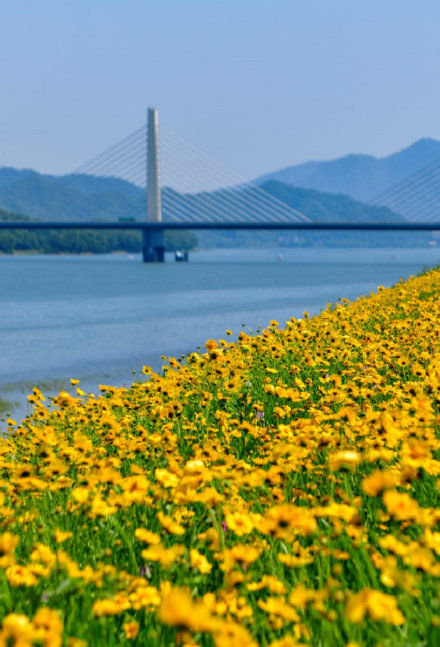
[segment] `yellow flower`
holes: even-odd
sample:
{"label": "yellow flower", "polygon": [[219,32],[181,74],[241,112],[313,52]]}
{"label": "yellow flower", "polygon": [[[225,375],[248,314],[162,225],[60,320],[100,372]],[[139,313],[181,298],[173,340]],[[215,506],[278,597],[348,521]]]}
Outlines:
{"label": "yellow flower", "polygon": [[173,488],[177,486],[179,482],[177,475],[165,469],[156,468],[155,472],[155,476],[158,482],[165,486],[163,487],[167,487]]}
{"label": "yellow flower", "polygon": [[283,597],[270,597],[265,600],[259,600],[258,605],[262,610],[271,615],[278,616],[284,620],[290,622],[299,622],[299,616],[295,609],[285,601]]}
{"label": "yellow flower", "polygon": [[128,608],[129,606],[128,602],[121,600],[117,601],[113,599],[101,599],[103,600],[98,600],[93,604],[92,611],[94,615],[98,617],[118,615]]}
{"label": "yellow flower", "polygon": [[185,532],[185,528],[175,521],[170,517],[166,515],[159,511],[157,517],[159,521],[165,530],[172,534],[183,535]]}
{"label": "yellow flower", "polygon": [[260,590],[264,588],[268,588],[271,593],[278,594],[282,594],[286,593],[286,588],[284,584],[276,577],[271,575],[263,575],[262,579],[258,582],[252,582],[247,585],[247,589],[250,591],[255,591]]}
{"label": "yellow flower", "polygon": [[54,400],[54,403],[61,407],[66,407],[74,404],[74,398],[67,392],[63,390],[62,390]]}
{"label": "yellow flower", "polygon": [[57,560],[55,553],[51,550],[49,546],[39,543],[35,547],[31,554],[31,560],[33,563],[37,563],[45,565],[48,569],[47,575],[52,569],[55,565]]}
{"label": "yellow flower", "polygon": [[148,544],[159,544],[161,540],[159,535],[144,528],[137,528],[135,531],[135,537],[140,540]]}
{"label": "yellow flower", "polygon": [[389,490],[383,494],[383,499],[386,507],[389,514],[397,520],[416,520],[419,514],[419,507],[417,502],[406,493],[401,493],[395,490]]}
{"label": "yellow flower", "polygon": [[4,568],[9,565],[13,564],[15,561],[15,549],[19,542],[19,537],[16,535],[9,532],[5,532],[0,534],[0,568]]}
{"label": "yellow flower", "polygon": [[361,456],[358,452],[351,450],[343,450],[345,451],[340,451],[330,457],[328,463],[329,467],[332,471],[336,471],[342,468],[353,469],[360,464],[361,460]]}
{"label": "yellow flower", "polygon": [[267,647],[306,647],[304,643],[299,642],[293,635],[287,635],[282,638],[273,641],[269,643]]}
{"label": "yellow flower", "polygon": [[135,621],[131,621],[123,624],[123,628],[125,633],[126,638],[130,639],[134,638],[138,635],[139,629],[139,623]]}
{"label": "yellow flower", "polygon": [[110,505],[97,493],[92,500],[91,512],[93,516],[106,516],[114,514],[117,510],[117,506]]}
{"label": "yellow flower", "polygon": [[403,615],[397,605],[396,597],[368,588],[364,588],[358,594],[351,594],[346,607],[346,614],[349,621],[355,623],[362,622],[367,612],[374,621],[384,621],[394,625],[399,625],[403,624],[405,620]]}
{"label": "yellow flower", "polygon": [[225,514],[225,519],[227,527],[231,530],[238,536],[242,536],[251,533],[254,529],[254,523],[252,519],[249,514],[237,512],[233,513],[227,512]]}
{"label": "yellow flower", "polygon": [[33,624],[40,640],[42,640],[44,647],[60,647],[62,643],[63,624],[58,611],[45,607],[41,607],[34,616],[33,620]]}
{"label": "yellow flower", "polygon": [[55,541],[58,543],[61,543],[65,541],[73,536],[73,533],[69,531],[62,531],[58,529],[57,529],[54,534]]}
{"label": "yellow flower", "polygon": [[200,573],[205,574],[209,573],[212,569],[212,565],[207,558],[196,549],[190,549],[190,563],[191,567],[197,569]]}
{"label": "yellow flower", "polygon": [[88,643],[85,641],[81,639],[74,637],[70,637],[67,642],[67,646],[70,647],[88,647]]}
{"label": "yellow flower", "polygon": [[36,632],[33,625],[27,616],[21,614],[11,613],[4,618],[1,627],[0,636],[1,644],[8,645],[10,640],[12,640],[14,645],[25,647],[30,646],[36,637]]}
{"label": "yellow flower", "polygon": [[305,609],[309,603],[316,600],[325,599],[328,594],[325,590],[323,591],[317,591],[313,589],[309,589],[300,583],[298,583],[291,592],[289,596],[289,602],[293,607]]}
{"label": "yellow flower", "polygon": [[185,553],[185,547],[179,544],[176,544],[170,548],[166,548],[161,544],[157,544],[151,546],[148,548],[141,551],[141,556],[147,561],[159,561],[162,567],[167,568],[171,566],[179,557]]}
{"label": "yellow flower", "polygon": [[169,593],[165,594],[158,611],[159,619],[165,624],[188,629],[192,631],[201,631],[208,632],[218,627],[218,622],[211,615],[207,607],[201,602],[194,602],[186,589],[178,588],[174,588]]}
{"label": "yellow flower", "polygon": [[36,585],[38,581],[31,569],[25,566],[17,565],[10,565],[6,570],[6,576],[9,582],[13,587],[22,586],[32,586]]}
{"label": "yellow flower", "polygon": [[74,500],[81,504],[85,503],[88,500],[89,496],[89,489],[85,487],[76,487],[78,488],[75,488],[71,491],[71,495]]}
{"label": "yellow flower", "polygon": [[161,600],[158,590],[154,587],[145,585],[145,581],[143,579],[139,585],[134,586],[134,582],[130,587],[130,593],[129,598],[132,608],[136,610],[143,609],[151,610],[158,606]]}
{"label": "yellow flower", "polygon": [[237,565],[246,567],[258,559],[262,549],[248,544],[235,544],[232,548],[223,550],[220,554],[222,562],[221,566],[222,570],[228,572]]}
{"label": "yellow flower", "polygon": [[307,565],[313,563],[314,557],[305,553],[300,556],[287,554],[283,553],[279,553],[277,556],[278,560],[287,567],[290,568]]}
{"label": "yellow flower", "polygon": [[363,479],[362,486],[363,491],[369,496],[376,496],[384,490],[395,487],[398,483],[398,475],[390,470],[375,470],[373,473]]}
{"label": "yellow flower", "polygon": [[310,535],[318,528],[312,511],[306,507],[302,507],[289,504],[283,504],[270,508],[258,528],[261,532],[273,535],[280,538],[287,538],[290,534]]}

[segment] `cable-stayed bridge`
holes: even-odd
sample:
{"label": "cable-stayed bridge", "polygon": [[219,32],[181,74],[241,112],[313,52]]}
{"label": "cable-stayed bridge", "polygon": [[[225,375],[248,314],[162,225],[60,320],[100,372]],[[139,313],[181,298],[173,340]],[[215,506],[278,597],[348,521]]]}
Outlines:
{"label": "cable-stayed bridge", "polygon": [[281,201],[254,183],[245,180],[226,167],[164,128],[159,129],[157,109],[149,108],[147,124],[62,178],[65,186],[86,195],[96,190],[96,178],[102,178],[106,192],[116,191],[122,184],[127,198],[127,217],[118,221],[0,222],[0,229],[134,229],[143,231],[143,261],[164,261],[164,231],[172,229],[217,229],[328,230],[425,231],[440,230],[440,160],[396,185],[370,202],[375,205],[386,206],[403,217],[401,222],[317,222]]}

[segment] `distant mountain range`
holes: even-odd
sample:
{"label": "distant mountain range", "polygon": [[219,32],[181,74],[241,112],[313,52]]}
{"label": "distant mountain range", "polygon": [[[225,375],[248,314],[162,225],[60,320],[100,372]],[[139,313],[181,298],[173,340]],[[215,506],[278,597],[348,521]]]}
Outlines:
{"label": "distant mountain range", "polygon": [[[41,220],[116,220],[120,218],[132,218],[139,220],[145,219],[145,197],[143,189],[123,180],[84,175],[74,176],[58,176],[41,175],[34,171],[2,168],[0,172],[0,208]],[[400,221],[402,217],[383,207],[370,206],[354,200],[348,196],[328,194],[314,190],[295,187],[276,180],[269,180],[261,184],[262,189],[277,199],[305,214],[313,221]],[[209,192],[193,196],[186,194],[185,201],[179,201],[179,213],[190,217],[194,214],[210,216],[225,200],[236,204],[238,195],[242,204],[246,203],[247,187],[238,188]],[[167,197],[180,199],[177,191],[164,187],[163,192]],[[173,214],[164,206],[163,220],[174,220]],[[249,206],[248,213],[239,212],[251,219],[253,208]]]}
{"label": "distant mountain range", "polygon": [[44,175],[32,170],[20,170],[2,167],[0,171],[0,208],[17,213],[22,213],[34,219],[49,220],[116,220],[121,217],[141,217],[144,210],[144,192],[133,184],[116,178],[104,178],[85,175],[70,175],[60,176]]}
{"label": "distant mountain range", "polygon": [[425,166],[440,159],[440,142],[433,139],[425,138],[417,141],[403,150],[382,158],[359,154],[353,154],[329,161],[312,161],[302,164],[288,167],[263,175],[255,181],[262,185],[269,180],[276,180],[287,184],[329,193],[342,193],[362,202],[368,202],[381,193]]}
{"label": "distant mountain range", "polygon": [[[393,218],[388,211],[379,212],[358,203],[366,202],[411,174],[436,160],[440,160],[440,142],[432,139],[420,139],[409,147],[383,158],[354,154],[330,161],[313,161],[272,172],[258,178],[256,182],[272,195],[284,201],[290,206],[304,213],[313,220],[322,219],[360,219]],[[32,170],[20,170],[4,167],[0,171],[0,208],[44,220],[110,220],[129,217],[143,220],[145,213],[144,191],[138,187],[121,179],[96,177],[87,175],[66,175],[62,176],[44,175]],[[221,193],[209,193],[209,201],[221,197]],[[358,202],[350,202],[349,198]]]}

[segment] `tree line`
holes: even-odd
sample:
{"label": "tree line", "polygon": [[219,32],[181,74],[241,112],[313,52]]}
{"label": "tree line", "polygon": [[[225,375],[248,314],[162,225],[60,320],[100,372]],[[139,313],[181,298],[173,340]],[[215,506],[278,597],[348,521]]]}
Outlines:
{"label": "tree line", "polygon": [[[111,231],[63,230],[0,230],[0,252],[9,254],[16,252],[29,252],[55,254],[62,253],[93,253],[97,254],[118,251],[133,253],[141,252],[142,246],[142,233],[138,231]],[[194,249],[197,245],[197,236],[190,231],[165,231],[165,248],[169,251]],[[0,220],[26,221],[29,219],[0,210]]]}

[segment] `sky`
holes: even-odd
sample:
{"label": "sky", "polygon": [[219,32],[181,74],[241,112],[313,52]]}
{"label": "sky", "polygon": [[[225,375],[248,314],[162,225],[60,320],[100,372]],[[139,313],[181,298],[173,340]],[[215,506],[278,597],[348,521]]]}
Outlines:
{"label": "sky", "polygon": [[265,172],[314,159],[330,159],[354,152],[383,156],[402,148],[421,137],[440,138],[440,37],[440,2],[433,0],[0,0],[0,166],[24,167],[55,174],[69,172],[143,124],[148,106],[158,107],[161,124],[248,179]]}

